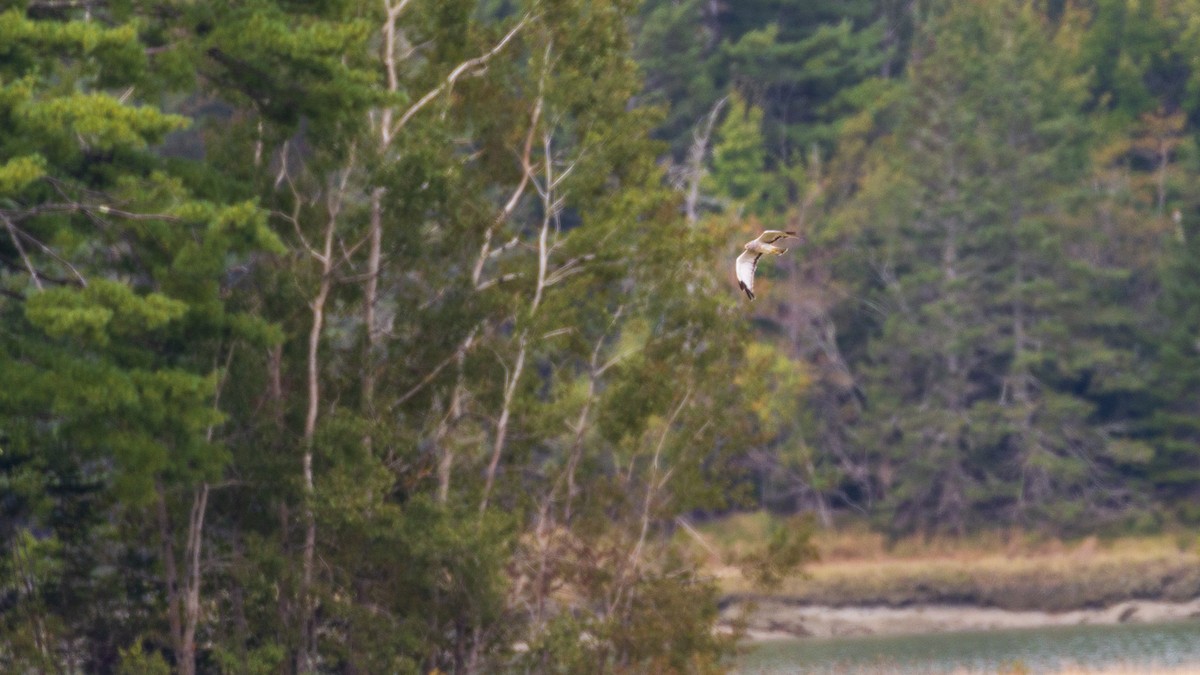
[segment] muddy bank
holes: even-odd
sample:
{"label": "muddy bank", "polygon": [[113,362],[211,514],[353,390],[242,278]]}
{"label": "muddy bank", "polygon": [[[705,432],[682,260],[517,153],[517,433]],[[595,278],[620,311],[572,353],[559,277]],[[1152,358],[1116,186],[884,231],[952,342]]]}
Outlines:
{"label": "muddy bank", "polygon": [[756,640],[802,637],[821,637],[912,634],[1094,624],[1145,623],[1200,619],[1200,598],[1184,602],[1132,600],[1101,608],[1052,612],[1032,610],[1015,610],[948,604],[925,604],[900,607],[878,606],[831,606],[800,604],[788,598],[759,597],[731,599],[721,611],[721,624],[728,629],[738,622],[744,622],[747,639]]}

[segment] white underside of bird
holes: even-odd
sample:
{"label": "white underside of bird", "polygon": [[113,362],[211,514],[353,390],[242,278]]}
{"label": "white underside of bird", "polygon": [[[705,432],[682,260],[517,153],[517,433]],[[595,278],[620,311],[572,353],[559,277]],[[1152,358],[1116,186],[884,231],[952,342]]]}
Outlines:
{"label": "white underside of bird", "polygon": [[744,251],[736,260],[735,271],[740,287],[746,294],[751,301],[755,299],[754,286],[755,273],[758,261],[764,254],[780,255],[789,250],[773,244],[783,238],[798,238],[797,233],[790,231],[766,230],[757,238],[745,244]]}

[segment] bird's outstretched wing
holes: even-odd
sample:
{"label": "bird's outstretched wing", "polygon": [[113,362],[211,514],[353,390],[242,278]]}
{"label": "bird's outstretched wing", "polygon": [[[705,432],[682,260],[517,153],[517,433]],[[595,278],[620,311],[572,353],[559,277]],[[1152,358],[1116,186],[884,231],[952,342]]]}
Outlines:
{"label": "bird's outstretched wing", "polygon": [[795,231],[764,230],[755,241],[759,243],[770,244],[784,238],[799,238]]}
{"label": "bird's outstretched wing", "polygon": [[754,279],[757,263],[762,254],[749,251],[745,251],[736,258],[735,271],[739,283],[739,287],[744,291],[750,300],[754,300],[755,296],[753,291],[754,283]]}

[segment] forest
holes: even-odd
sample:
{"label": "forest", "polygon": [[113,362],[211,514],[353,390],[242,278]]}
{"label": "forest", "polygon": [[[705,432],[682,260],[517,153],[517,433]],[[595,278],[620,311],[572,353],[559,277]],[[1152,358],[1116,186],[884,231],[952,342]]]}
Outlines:
{"label": "forest", "polygon": [[[1004,527],[1068,537],[1200,525],[1200,0],[0,0],[0,671],[38,673],[722,672],[733,641],[714,631],[720,588],[679,544],[691,524],[750,509],[802,515],[817,529],[861,522],[888,536],[959,536]],[[753,303],[737,290],[733,259],[764,228],[799,231],[804,241],[761,266]],[[778,532],[745,567],[766,580],[789,572],[806,557],[804,526]]]}

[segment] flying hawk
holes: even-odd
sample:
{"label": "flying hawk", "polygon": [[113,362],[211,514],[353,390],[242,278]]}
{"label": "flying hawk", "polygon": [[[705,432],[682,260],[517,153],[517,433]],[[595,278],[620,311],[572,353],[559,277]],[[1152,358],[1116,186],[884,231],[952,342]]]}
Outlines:
{"label": "flying hawk", "polygon": [[755,272],[759,258],[766,253],[777,255],[785,253],[788,249],[773,245],[776,241],[786,238],[799,238],[795,232],[791,231],[766,230],[758,238],[745,244],[745,249],[736,260],[735,271],[740,287],[752,301],[755,297],[753,290]]}

